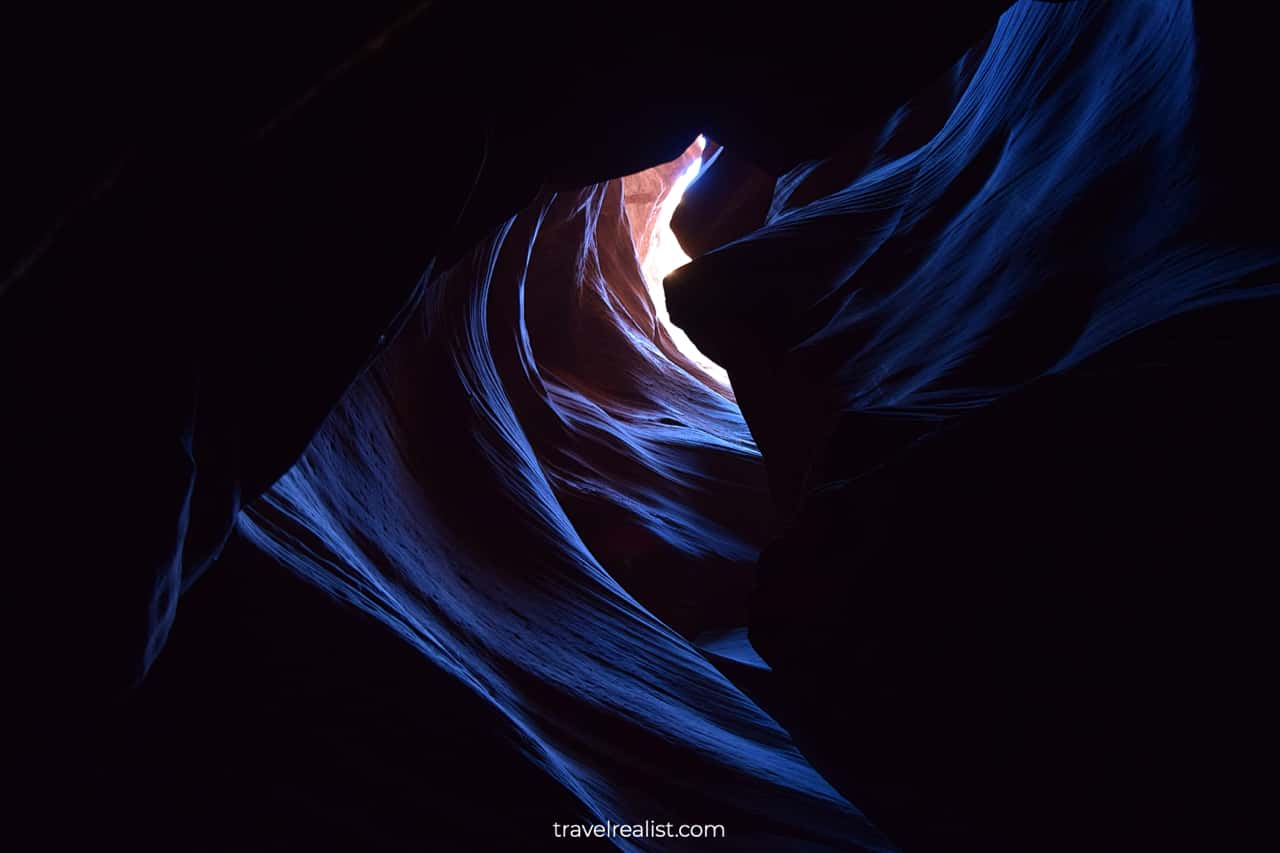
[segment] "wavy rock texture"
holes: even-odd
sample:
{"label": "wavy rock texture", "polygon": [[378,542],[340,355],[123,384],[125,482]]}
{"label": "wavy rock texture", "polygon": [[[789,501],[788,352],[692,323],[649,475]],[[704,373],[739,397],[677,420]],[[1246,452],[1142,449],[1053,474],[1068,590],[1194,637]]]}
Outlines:
{"label": "wavy rock texture", "polygon": [[[22,505],[10,531],[38,560],[10,558],[22,764],[39,829],[160,849],[419,849],[426,843],[517,848],[550,840],[550,820],[723,822],[727,849],[1213,849],[1270,806],[1230,759],[1270,772],[1274,703],[1267,698],[1277,420],[1271,409],[1280,253],[1272,215],[1280,179],[1268,133],[1269,32],[1243,4],[1168,2],[866,4],[850,27],[826,4],[792,4],[767,18],[742,14],[742,4],[697,4],[657,63],[651,30],[615,31],[611,9],[548,2],[508,12],[479,3],[392,3],[357,12],[221,7],[154,45],[147,29],[106,11],[58,52],[59,19],[33,45],[59,96],[37,103],[13,186],[32,214],[3,246],[4,473]],[[694,261],[666,281],[672,316],[733,378],[732,396],[678,352],[640,274],[648,217],[691,155],[631,181],[612,177],[677,155],[699,130],[725,146],[673,221]],[[115,718],[118,690],[155,669]]]}
{"label": "wavy rock texture", "polygon": [[796,752],[781,729],[680,635],[742,622],[752,562],[768,529],[769,508],[759,458],[735,405],[682,359],[656,321],[624,216],[621,180],[583,191],[542,197],[434,286],[421,310],[370,373],[353,388],[301,461],[250,514],[242,527],[253,541],[315,583],[370,612],[501,711],[521,749],[601,822],[704,821],[723,816],[741,849],[878,846],[878,835]]}
{"label": "wavy rock texture", "polygon": [[[1197,144],[1196,45],[1189,4],[1021,4],[942,80],[842,153],[780,177],[763,227],[701,257],[668,280],[673,314],[730,373],[769,467],[774,508],[796,522],[767,558],[751,629],[782,673],[774,704],[843,787],[872,802],[898,838],[931,847],[1030,843],[1000,826],[981,798],[1009,796],[1005,788],[962,790],[953,769],[1018,752],[995,710],[1054,700],[1007,696],[1008,673],[1030,665],[997,649],[1012,632],[1037,649],[1055,615],[1028,633],[1011,588],[1038,602],[1047,594],[1033,585],[993,588],[1005,550],[966,586],[899,567],[880,543],[917,525],[943,532],[965,499],[926,498],[978,477],[1003,485],[972,489],[975,512],[997,513],[1008,496],[1032,489],[989,442],[1015,428],[974,415],[1032,386],[1086,408],[1122,412],[1112,380],[1054,394],[1053,376],[1076,383],[1081,364],[1129,367],[1118,341],[1209,306],[1273,298],[1275,286],[1255,282],[1280,260],[1275,246],[1220,233],[1233,210],[1214,207]],[[797,755],[779,729],[679,636],[734,624],[768,513],[755,454],[735,407],[694,374],[662,335],[640,281],[617,182],[538,201],[432,289],[420,317],[340,407],[308,454],[252,514],[252,539],[295,570],[376,615],[502,710],[529,755],[603,820],[687,812],[731,814],[743,844],[876,843],[872,830]],[[1075,662],[1131,650],[1107,609],[1092,645],[1076,649]],[[1076,440],[1108,460],[1123,440],[1079,422]],[[1051,444],[1052,405],[1026,411],[1010,420]],[[907,449],[898,484],[848,488]],[[905,641],[875,653],[884,638],[914,633],[929,650],[943,637],[960,637],[943,661]],[[828,682],[839,672],[874,700],[849,707]],[[985,627],[974,631],[931,603],[940,591]],[[1025,464],[1070,495],[1062,470],[1035,457]],[[1062,818],[1053,806],[1022,803],[1042,828]],[[928,712],[970,691],[976,711]],[[956,422],[968,426],[916,451],[916,442]],[[969,452],[990,460],[987,470],[956,467]],[[654,781],[676,775],[702,784],[664,789]],[[1094,682],[1062,678],[1087,696],[1111,675]],[[947,558],[923,548],[909,566]],[[740,807],[765,815],[771,828],[745,819]],[[832,759],[832,742],[863,745]],[[1039,769],[1067,768],[1057,752]],[[860,567],[849,588],[843,560]],[[1016,760],[1000,773],[1027,773]]]}
{"label": "wavy rock texture", "polygon": [[774,670],[773,710],[832,781],[906,849],[1169,849],[1201,844],[1238,822],[1251,793],[1232,783],[1229,754],[1262,748],[1265,714],[1254,674],[1266,667],[1254,556],[1271,549],[1255,487],[1276,475],[1275,416],[1257,396],[1278,356],[1268,334],[1277,317],[1280,241],[1253,218],[1258,186],[1275,186],[1274,159],[1241,160],[1230,150],[1257,137],[1258,119],[1250,108],[1230,113],[1229,66],[1188,3],[1021,3],[946,77],[836,156],[801,166],[778,179],[767,224],[677,270],[666,282],[672,316],[727,370],[766,461],[778,507],[791,522],[762,558],[749,635]]}
{"label": "wavy rock texture", "polygon": [[[1040,376],[1064,372],[1132,333],[1185,311],[1220,302],[1273,296],[1273,288],[1245,286],[1277,262],[1275,245],[1223,227],[1246,216],[1233,199],[1215,198],[1216,178],[1201,160],[1196,42],[1190,3],[1063,4],[1020,3],[1004,16],[987,46],[964,57],[949,74],[839,156],[803,165],[779,178],[766,226],[691,263],[670,278],[667,289],[672,315],[722,365],[767,364],[767,370],[738,369],[734,384],[767,458],[776,419],[779,444],[812,445],[839,412],[888,412],[926,423],[955,411],[983,405]],[[785,461],[778,455],[793,500],[811,455]],[[814,413],[797,419],[772,400],[777,395]],[[753,411],[755,384],[769,403]],[[819,433],[812,440],[796,433],[798,423]]]}

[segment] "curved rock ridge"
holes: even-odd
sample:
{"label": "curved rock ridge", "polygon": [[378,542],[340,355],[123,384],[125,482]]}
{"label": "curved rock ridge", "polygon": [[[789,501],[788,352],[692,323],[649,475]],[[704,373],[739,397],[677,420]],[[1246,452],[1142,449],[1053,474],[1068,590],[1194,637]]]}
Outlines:
{"label": "curved rock ridge", "polygon": [[1271,553],[1271,502],[1256,493],[1280,472],[1276,414],[1265,392],[1279,357],[1274,332],[1280,312],[1280,237],[1258,221],[1258,199],[1272,199],[1280,168],[1256,147],[1265,123],[1250,94],[1265,77],[1256,52],[1240,48],[1244,18],[1192,2],[1019,4],[943,78],[838,153],[781,175],[762,225],[676,270],[665,283],[672,316],[726,369],[766,463],[785,532],[764,551],[747,636],[773,673],[768,710],[781,720],[816,767],[906,850],[1098,850],[1246,848],[1268,811],[1235,765],[1241,755],[1272,756],[1274,707],[1258,683],[1275,640],[1258,560]]}
{"label": "curved rock ridge", "polygon": [[[312,582],[373,615],[505,715],[512,739],[600,822],[705,822],[722,817],[737,849],[880,849],[885,841],[801,758],[782,729],[716,670],[684,636],[744,621],[751,566],[767,532],[771,512],[758,454],[733,401],[684,362],[657,322],[633,249],[619,180],[578,192],[543,196],[432,286],[418,314],[330,418],[303,458],[246,516],[241,528],[253,542]],[[618,844],[639,849],[670,849],[655,841]]]}
{"label": "curved rock ridge", "polygon": [[[540,847],[555,820],[722,822],[728,849],[1091,850],[1249,848],[1248,820],[1272,813],[1255,778],[1274,765],[1270,572],[1279,425],[1269,393],[1280,358],[1280,241],[1268,208],[1280,194],[1267,95],[1274,88],[1273,29],[1251,5],[1173,0],[857,4],[791,3],[760,16],[727,2],[645,7],[654,20],[681,22],[661,44],[602,4],[382,1],[346,11],[292,1],[275,8],[228,2],[184,23],[107,10],[24,28],[14,81],[53,84],[15,99],[5,186],[24,220],[0,244],[0,331],[6,572],[17,808],[49,846],[181,849],[419,849],[423,844]],[[643,278],[649,207],[669,192],[697,132],[723,145],[672,222],[693,261],[665,280],[674,320],[733,377],[732,391],[709,378],[673,344]],[[664,840],[619,840],[625,848],[671,849]],[[636,181],[616,176],[681,157]]]}
{"label": "curved rock ridge", "polygon": [[[1275,242],[1260,235],[1243,197],[1247,184],[1223,174],[1238,167],[1219,152],[1206,157],[1204,141],[1237,132],[1215,123],[1228,93],[1203,94],[1193,6],[1188,3],[1016,3],[992,33],[932,86],[832,157],[801,165],[778,178],[767,223],[669,275],[666,289],[672,316],[708,355],[728,368],[741,404],[790,507],[795,506],[804,472],[840,413],[884,412],[921,425],[985,404],[1040,377],[1062,373],[1136,332],[1182,313],[1224,302],[1274,297]],[[1253,119],[1236,115],[1240,136],[1251,140]],[[1256,163],[1259,181],[1274,170]]]}

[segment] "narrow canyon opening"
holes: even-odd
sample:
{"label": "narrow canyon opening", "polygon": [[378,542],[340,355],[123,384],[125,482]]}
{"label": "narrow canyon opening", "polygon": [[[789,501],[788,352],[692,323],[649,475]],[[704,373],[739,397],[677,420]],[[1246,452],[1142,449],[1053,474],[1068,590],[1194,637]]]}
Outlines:
{"label": "narrow canyon opening", "polygon": [[690,261],[671,227],[672,219],[687,189],[702,174],[707,138],[700,134],[678,159],[623,178],[624,201],[631,227],[633,245],[659,322],[678,350],[704,373],[726,389],[731,388],[727,370],[700,351],[684,330],[672,322],[667,307],[663,281],[669,273]]}

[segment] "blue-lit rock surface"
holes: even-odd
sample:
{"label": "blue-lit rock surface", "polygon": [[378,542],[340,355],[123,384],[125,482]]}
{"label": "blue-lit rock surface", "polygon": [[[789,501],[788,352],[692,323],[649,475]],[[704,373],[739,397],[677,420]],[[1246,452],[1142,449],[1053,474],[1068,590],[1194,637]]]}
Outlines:
{"label": "blue-lit rock surface", "polygon": [[[649,4],[645,26],[621,27],[604,4],[387,3],[351,9],[223,3],[193,20],[106,9],[15,24],[4,187],[16,224],[3,235],[0,322],[7,599],[6,672],[16,809],[49,849],[266,850],[526,849],[553,846],[552,822],[718,822],[724,849],[1087,850],[1248,848],[1251,818],[1270,814],[1256,777],[1270,765],[1274,421],[1280,174],[1269,132],[1274,48],[1264,9],[1187,1],[859,5],[798,2],[758,15],[735,3]],[[680,351],[645,278],[651,210],[695,160],[702,133],[706,166],[670,222],[689,264],[666,278],[670,316],[733,379],[731,392]],[[680,849],[665,840],[614,840],[627,849]]]}

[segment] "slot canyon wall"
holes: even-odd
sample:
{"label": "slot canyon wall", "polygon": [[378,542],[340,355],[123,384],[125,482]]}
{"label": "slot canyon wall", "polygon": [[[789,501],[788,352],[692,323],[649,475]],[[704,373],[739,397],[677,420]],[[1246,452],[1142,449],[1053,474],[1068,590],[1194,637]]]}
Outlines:
{"label": "slot canyon wall", "polygon": [[[551,822],[724,823],[732,850],[1202,849],[1247,838],[1265,795],[1240,768],[1269,766],[1269,596],[1277,426],[1272,409],[1280,246],[1271,214],[1280,175],[1267,135],[1265,31],[1246,9],[1181,1],[867,5],[855,27],[817,3],[750,20],[728,3],[654,7],[650,27],[622,31],[591,5],[372,4],[362,11],[222,9],[149,42],[132,14],[92,14],[57,48],[61,22],[39,21],[15,68],[36,69],[53,94],[14,94],[20,152],[5,170],[22,223],[5,238],[0,337],[5,402],[4,475],[15,505],[6,527],[16,809],[53,850],[95,839],[143,849],[521,849],[553,845]],[[691,261],[665,280],[670,316],[733,380],[726,389],[677,347],[643,278],[654,208],[693,161],[698,133],[711,141],[671,225]],[[673,841],[614,839],[622,849],[683,849]]]}
{"label": "slot canyon wall", "polygon": [[[672,318],[725,367],[766,462],[786,531],[763,554],[750,622],[751,641],[774,668],[775,712],[819,768],[906,849],[1179,849],[1204,843],[1170,804],[1214,815],[1211,833],[1240,831],[1253,799],[1229,782],[1231,756],[1264,754],[1264,701],[1254,676],[1265,667],[1268,618],[1248,594],[1268,556],[1270,501],[1254,491],[1276,475],[1275,418],[1256,395],[1271,384],[1278,244],[1273,227],[1260,225],[1249,184],[1272,165],[1244,166],[1231,146],[1255,138],[1247,111],[1227,119],[1215,100],[1225,95],[1190,4],[1019,4],[949,74],[835,155],[779,176],[766,214],[667,278]],[[718,186],[692,188],[690,203],[710,207]]]}

